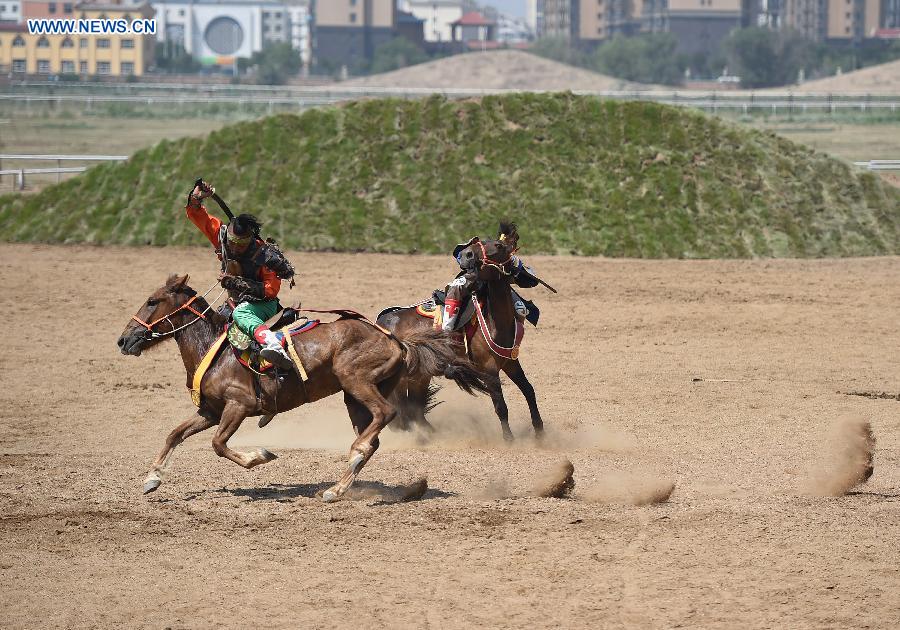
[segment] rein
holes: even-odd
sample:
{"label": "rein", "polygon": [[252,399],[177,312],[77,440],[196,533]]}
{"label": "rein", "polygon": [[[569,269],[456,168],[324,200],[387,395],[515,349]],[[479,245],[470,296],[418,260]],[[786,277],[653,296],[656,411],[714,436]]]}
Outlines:
{"label": "rein", "polygon": [[[212,285],[201,295],[195,294],[185,303],[166,315],[157,319],[151,323],[146,322],[134,315],[133,314],[132,319],[143,326],[150,334],[150,339],[156,339],[173,335],[202,319],[206,320],[206,313],[210,311],[214,305],[225,292],[224,288],[207,306],[203,311],[199,311],[192,306],[193,302],[200,298],[204,298],[214,289],[218,282]],[[197,317],[186,324],[178,327],[169,318],[183,310],[187,310],[195,314]],[[164,333],[157,332],[152,329],[163,320],[171,326],[172,330]]]}
{"label": "rein", "polygon": [[515,317],[515,334],[513,346],[509,347],[501,346],[495,341],[491,335],[483,312],[481,302],[474,294],[472,297],[475,303],[475,310],[479,327],[490,350],[499,357],[512,360],[517,360],[520,348],[524,335],[524,324]]}

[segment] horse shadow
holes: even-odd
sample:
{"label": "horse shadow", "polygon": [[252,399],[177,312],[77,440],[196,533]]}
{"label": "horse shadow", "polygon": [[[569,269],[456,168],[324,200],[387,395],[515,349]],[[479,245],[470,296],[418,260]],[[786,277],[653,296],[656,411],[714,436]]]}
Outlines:
{"label": "horse shadow", "polygon": [[[346,501],[372,501],[374,505],[383,505],[453,497],[457,494],[429,487],[423,493],[415,491],[415,484],[401,485],[390,485],[375,481],[360,481],[355,482],[341,500]],[[210,492],[245,498],[252,502],[261,501],[288,502],[296,499],[305,498],[313,499],[320,498],[323,492],[332,486],[334,482],[318,482],[320,483],[292,484],[273,483],[266,486],[230,488],[224,487]]]}

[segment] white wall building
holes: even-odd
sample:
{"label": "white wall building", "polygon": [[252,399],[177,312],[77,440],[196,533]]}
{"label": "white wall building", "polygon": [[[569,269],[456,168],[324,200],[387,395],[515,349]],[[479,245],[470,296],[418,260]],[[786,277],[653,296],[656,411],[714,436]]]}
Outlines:
{"label": "white wall building", "polygon": [[232,65],[237,58],[248,58],[263,48],[267,42],[290,41],[290,23],[286,7],[281,3],[248,1],[230,2],[219,0],[196,0],[192,2],[156,2],[151,5],[155,8],[158,32],[157,39],[162,42],[172,41],[181,43],[187,52],[204,64],[213,65]]}
{"label": "white wall building", "polygon": [[311,36],[310,38],[312,15],[310,8],[310,0],[286,0],[284,4],[288,14],[288,20],[290,27],[290,41],[293,48],[299,52],[305,68],[308,68],[311,60]]}
{"label": "white wall building", "polygon": [[424,20],[424,39],[428,42],[452,42],[452,23],[460,19],[466,11],[471,7],[471,3],[464,0],[400,0],[400,9],[413,14],[417,18]]}
{"label": "white wall building", "polygon": [[22,22],[22,9],[20,0],[0,0],[0,21],[6,21],[20,23]]}

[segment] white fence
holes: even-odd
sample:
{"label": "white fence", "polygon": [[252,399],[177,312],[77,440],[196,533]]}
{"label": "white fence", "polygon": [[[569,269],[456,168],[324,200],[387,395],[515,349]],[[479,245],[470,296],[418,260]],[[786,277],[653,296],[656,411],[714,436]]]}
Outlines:
{"label": "white fence", "polygon": [[[55,174],[57,183],[61,181],[61,174],[84,172],[89,166],[77,166],[63,167],[61,162],[70,161],[90,162],[103,161],[122,161],[127,160],[129,156],[87,155],[61,155],[51,154],[47,155],[31,154],[0,154],[0,182],[4,175],[10,175],[14,177],[14,186],[19,190],[24,190],[26,175],[37,174]],[[12,168],[2,169],[2,160],[13,161],[56,161],[57,167],[35,168]]]}

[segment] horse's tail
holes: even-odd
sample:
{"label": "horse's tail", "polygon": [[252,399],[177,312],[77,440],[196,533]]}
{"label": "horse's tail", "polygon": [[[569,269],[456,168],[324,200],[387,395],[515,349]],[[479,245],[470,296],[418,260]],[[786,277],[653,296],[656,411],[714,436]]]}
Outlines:
{"label": "horse's tail", "polygon": [[446,333],[429,328],[410,332],[402,337],[396,337],[405,350],[405,360],[407,373],[412,376],[423,375],[431,377],[444,376],[452,380],[464,391],[472,395],[479,393],[489,394],[497,390],[500,378],[480,371],[467,359],[459,357],[454,350],[454,343]]}

